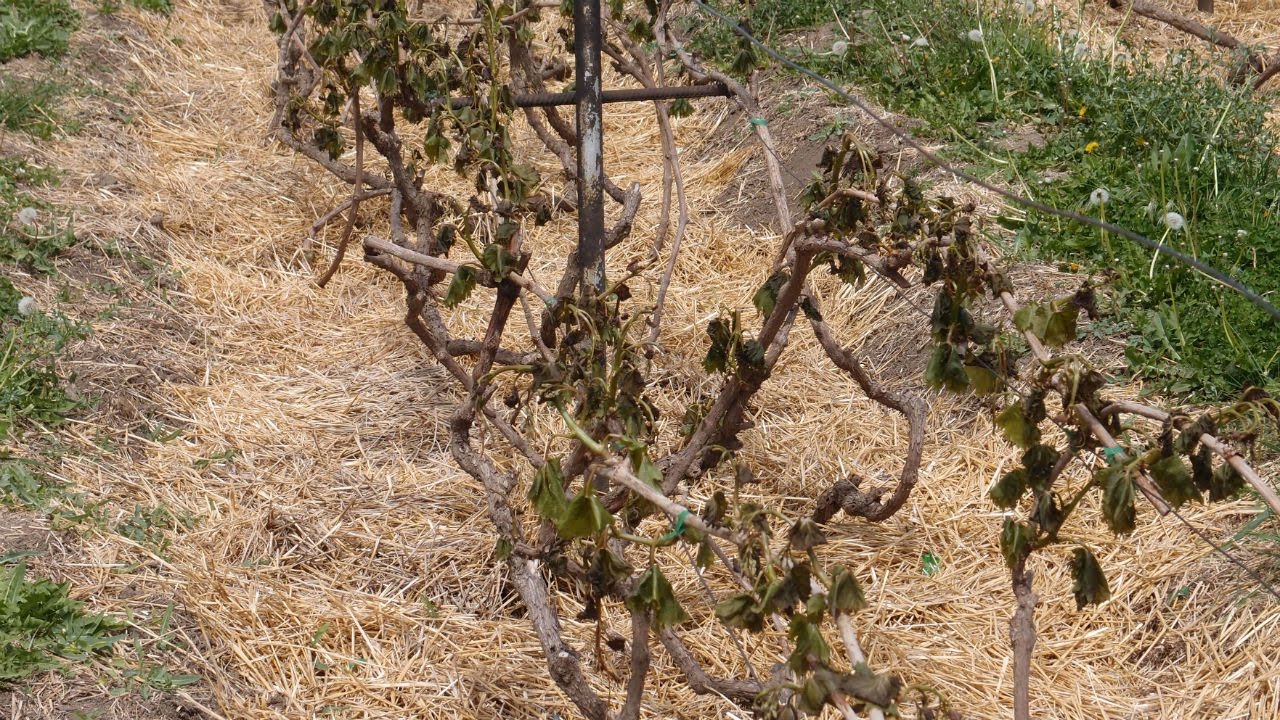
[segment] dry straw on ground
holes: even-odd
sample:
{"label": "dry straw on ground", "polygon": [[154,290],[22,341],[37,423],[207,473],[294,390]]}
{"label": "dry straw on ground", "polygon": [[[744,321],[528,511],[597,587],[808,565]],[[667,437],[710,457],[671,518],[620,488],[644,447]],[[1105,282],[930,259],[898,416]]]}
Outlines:
{"label": "dry straw on ground", "polygon": [[[544,718],[574,715],[547,677],[536,640],[494,562],[480,486],[452,465],[442,415],[456,398],[401,322],[401,290],[355,257],[322,292],[296,254],[312,220],[340,200],[340,191],[304,160],[265,142],[275,48],[257,0],[179,1],[172,19],[130,14],[139,29],[102,44],[103,56],[133,82],[137,116],[117,143],[85,132],[47,147],[48,160],[71,171],[59,201],[85,210],[81,226],[96,235],[134,237],[171,266],[177,281],[155,323],[102,320],[78,370],[89,388],[119,398],[72,427],[73,440],[86,449],[105,436],[123,450],[71,453],[58,474],[116,507],[163,506],[198,517],[195,529],[174,535],[162,558],[114,533],[89,534],[83,564],[61,570],[93,605],[108,610],[173,604],[200,638],[187,658],[227,718]],[[1098,526],[1069,531],[1095,548],[1110,577],[1114,599],[1100,609],[1075,610],[1063,553],[1036,557],[1040,636],[1032,679],[1033,711],[1043,718],[1280,718],[1280,609],[1170,517],[1159,519],[1147,507],[1134,536],[1118,541]],[[1006,717],[1013,692],[1007,622],[1013,600],[996,542],[1002,518],[983,493],[1014,455],[974,402],[937,397],[920,485],[900,514],[879,526],[836,519],[825,554],[857,568],[872,608],[856,618],[872,664],[944,690],[967,718]],[[865,399],[832,368],[806,331],[797,331],[793,351],[766,389],[745,451],[761,472],[761,500],[799,512],[841,472],[894,473],[906,440],[903,422]],[[711,383],[698,366],[706,320],[723,307],[749,307],[775,237],[768,229],[749,230],[735,222],[738,152],[706,154],[687,168],[694,215],[665,323],[671,352],[657,360],[666,410]],[[876,283],[857,291],[826,287],[829,321],[847,342],[866,343],[876,373],[915,383],[922,324],[889,287]],[[647,107],[614,105],[606,112],[607,168],[619,182],[640,182],[646,191],[634,238],[611,256],[617,267],[647,252],[661,180],[659,137]],[[719,698],[693,696],[659,651],[644,715],[654,718],[741,718],[746,714]],[[672,577],[693,616],[689,644],[711,670],[741,672],[737,650],[713,620],[695,575]],[[573,220],[563,218],[531,234],[536,276],[546,275],[573,240]],[[713,101],[678,127],[683,148],[709,142],[714,124],[746,123]],[[1192,522],[1219,535],[1255,510],[1245,501],[1187,512]],[[118,177],[129,190],[109,193],[75,181],[103,173]],[[142,437],[147,422],[182,429],[182,437],[164,442]],[[775,661],[770,644],[751,642],[747,651],[760,669]],[[624,688],[597,671],[596,689],[617,700]],[[482,321],[479,303],[458,312],[459,326]],[[569,621],[566,634],[585,642],[593,628]],[[921,570],[926,551],[941,561],[935,575]],[[432,184],[458,183],[448,172],[433,170]],[[900,329],[887,350],[881,333],[886,326]],[[722,593],[729,583],[713,571],[711,585]]]}

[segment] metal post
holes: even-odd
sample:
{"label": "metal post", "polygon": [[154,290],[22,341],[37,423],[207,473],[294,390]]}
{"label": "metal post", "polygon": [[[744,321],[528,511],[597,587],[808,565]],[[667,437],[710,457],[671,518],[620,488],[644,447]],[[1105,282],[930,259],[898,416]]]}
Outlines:
{"label": "metal post", "polygon": [[577,149],[578,230],[579,234],[578,260],[581,271],[581,295],[586,296],[604,291],[605,283],[604,245],[605,239],[603,197],[601,46],[601,0],[574,0],[575,73]]}

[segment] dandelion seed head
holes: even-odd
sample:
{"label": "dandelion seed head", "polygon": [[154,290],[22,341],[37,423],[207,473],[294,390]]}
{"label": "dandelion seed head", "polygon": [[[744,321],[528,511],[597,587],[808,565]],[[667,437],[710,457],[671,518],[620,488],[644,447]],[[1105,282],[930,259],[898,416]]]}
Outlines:
{"label": "dandelion seed head", "polygon": [[1238,229],[1236,232],[1236,237],[1239,239],[1243,239],[1248,237],[1248,232],[1243,229]]}
{"label": "dandelion seed head", "polygon": [[36,301],[32,296],[24,296],[17,302],[17,310],[20,315],[25,316],[29,316],[37,312],[38,308]]}
{"label": "dandelion seed head", "polygon": [[1086,56],[1089,51],[1089,47],[1083,42],[1077,42],[1073,49],[1072,55],[1073,59],[1080,59]]}
{"label": "dandelion seed head", "polygon": [[40,213],[33,207],[23,207],[17,214],[17,221],[24,226],[31,226],[35,224]]}
{"label": "dandelion seed head", "polygon": [[849,47],[847,42],[843,40],[837,40],[832,45],[832,54],[841,55],[845,54]]}
{"label": "dandelion seed head", "polygon": [[1175,232],[1181,231],[1185,226],[1185,220],[1183,216],[1176,212],[1167,212],[1164,217],[1164,224],[1171,230]]}
{"label": "dandelion seed head", "polygon": [[1110,199],[1109,191],[1104,188],[1097,188],[1090,193],[1089,206],[1105,205]]}
{"label": "dandelion seed head", "polygon": [[917,47],[929,47],[929,42],[926,37],[921,36],[912,41],[912,46]]}
{"label": "dandelion seed head", "polygon": [[980,43],[984,40],[984,32],[980,29],[972,29],[967,32],[967,37],[971,42]]}

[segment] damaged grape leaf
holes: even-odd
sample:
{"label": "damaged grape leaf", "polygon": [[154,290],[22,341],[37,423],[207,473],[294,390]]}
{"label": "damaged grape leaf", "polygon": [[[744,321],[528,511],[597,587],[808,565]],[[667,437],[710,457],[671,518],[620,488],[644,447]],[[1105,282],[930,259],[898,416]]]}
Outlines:
{"label": "damaged grape leaf", "polygon": [[1023,403],[1015,402],[996,416],[995,421],[1001,428],[1009,442],[1021,448],[1028,449],[1037,443],[1040,437],[1040,431],[1036,424],[1029,421],[1024,412]]}
{"label": "damaged grape leaf", "polygon": [[742,629],[752,632],[762,632],[764,616],[760,610],[753,595],[746,593],[738,593],[716,604],[714,611],[717,619],[729,627]]}
{"label": "damaged grape leaf", "polygon": [[584,488],[584,491],[577,495],[565,510],[556,524],[560,535],[566,539],[593,536],[602,531],[612,523],[612,517],[589,488]]}
{"label": "damaged grape leaf", "polygon": [[1002,554],[1009,568],[1014,568],[1020,560],[1026,557],[1031,548],[1031,531],[1029,527],[1006,517],[1001,534],[1000,545]]}
{"label": "damaged grape leaf", "polygon": [[1150,464],[1149,469],[1152,476],[1156,481],[1162,495],[1169,504],[1175,508],[1179,508],[1190,500],[1201,501],[1201,496],[1194,483],[1190,473],[1186,465],[1180,457],[1172,455]]}
{"label": "damaged grape leaf", "polygon": [[768,318],[775,308],[780,290],[786,284],[790,277],[789,273],[785,270],[779,270],[771,275],[764,284],[755,294],[753,298],[753,304],[764,318]]}
{"label": "damaged grape leaf", "polygon": [[536,473],[528,495],[529,499],[540,516],[553,522],[557,522],[564,514],[568,504],[564,488],[564,480],[558,459],[554,458],[547,461]]}
{"label": "damaged grape leaf", "polygon": [[1135,486],[1129,475],[1122,466],[1107,466],[1098,471],[1094,480],[1103,487],[1102,512],[1110,531],[1118,535],[1128,534],[1134,530],[1136,517],[1135,500]]}
{"label": "damaged grape leaf", "polygon": [[655,629],[660,631],[687,622],[690,618],[675,598],[672,587],[657,565],[652,565],[641,578],[632,594],[627,599],[626,604],[632,611],[646,611],[652,614]]}
{"label": "damaged grape leaf", "polygon": [[1003,509],[1011,509],[1017,505],[1027,486],[1027,477],[1024,469],[1020,468],[1003,475],[991,489],[988,494],[992,501],[999,507]]}
{"label": "damaged grape leaf", "polygon": [[797,673],[807,672],[813,666],[827,665],[830,661],[830,649],[817,626],[810,622],[804,615],[796,615],[791,620],[787,636],[794,642],[794,649],[788,659],[788,666]]}
{"label": "damaged grape leaf", "polygon": [[1073,551],[1072,571],[1073,577],[1073,590],[1078,610],[1089,604],[1096,605],[1110,599],[1110,590],[1105,576],[1096,558],[1087,548],[1079,547]]}
{"label": "damaged grape leaf", "polygon": [[442,303],[447,308],[454,308],[468,298],[476,286],[477,278],[475,269],[467,264],[459,267],[449,285]]}
{"label": "damaged grape leaf", "polygon": [[854,613],[866,608],[867,604],[864,593],[852,571],[840,565],[830,567],[831,579],[827,602],[833,617],[841,613]]}

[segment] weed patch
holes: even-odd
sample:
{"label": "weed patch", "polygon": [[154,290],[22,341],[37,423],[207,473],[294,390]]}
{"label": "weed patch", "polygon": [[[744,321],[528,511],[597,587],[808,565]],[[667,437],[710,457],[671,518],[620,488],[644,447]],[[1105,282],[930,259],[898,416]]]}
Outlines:
{"label": "weed patch", "polygon": [[0,411],[0,436],[21,431],[28,423],[49,427],[58,426],[80,403],[68,395],[62,379],[58,376],[52,363],[71,341],[84,336],[84,329],[59,314],[49,314],[32,307],[16,290],[7,278],[0,278]]}
{"label": "weed patch", "polygon": [[66,0],[5,0],[0,5],[0,63],[28,55],[54,56],[63,54],[66,50],[69,37],[79,24],[79,15]]}
{"label": "weed patch", "polygon": [[50,500],[56,496],[61,488],[39,469],[36,463],[26,459],[0,455],[0,503],[35,508],[45,507]]}
{"label": "weed patch", "polygon": [[119,639],[122,626],[106,616],[86,612],[82,603],[68,598],[68,584],[57,584],[45,579],[28,579],[24,560],[11,567],[0,567],[0,685],[11,683],[38,673],[59,668],[67,662],[84,660],[93,655],[109,652]]}
{"label": "weed patch", "polygon": [[[842,4],[835,18],[828,3],[802,0],[788,5],[792,17],[817,18],[824,7],[836,37],[829,47],[787,49],[801,63],[839,81],[858,85],[886,107],[923,119],[927,135],[952,142],[949,156],[1055,207],[1094,215],[1143,234],[1216,266],[1264,294],[1280,289],[1280,177],[1273,152],[1280,140],[1266,122],[1266,102],[1219,81],[1226,68],[1177,52],[1157,63],[1121,43],[1090,47],[1068,30],[1052,9],[1021,2],[978,5],[960,0],[862,0]],[[1108,277],[1112,329],[1127,338],[1126,354],[1131,370],[1164,390],[1211,399],[1233,394],[1249,384],[1280,389],[1280,327],[1245,299],[1197,273],[1130,242],[1056,217],[1011,213],[1000,222],[1016,232],[1014,250],[1026,257],[1081,265]],[[769,24],[756,5],[745,18],[755,31],[783,44],[787,23]],[[722,28],[697,35],[696,46],[723,64],[731,63],[729,45],[712,46]],[[1010,149],[1004,137],[1030,126],[1045,140],[1018,151]]]}
{"label": "weed patch", "polygon": [[57,132],[75,132],[78,128],[78,123],[62,118],[57,109],[57,105],[67,90],[67,86],[60,82],[48,79],[30,80],[19,78],[0,78],[0,126],[12,131],[23,132],[42,139],[49,139]]}

